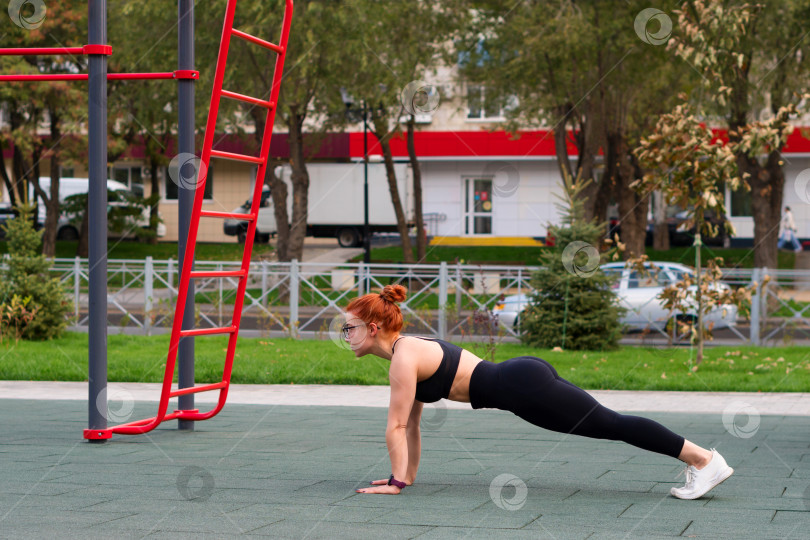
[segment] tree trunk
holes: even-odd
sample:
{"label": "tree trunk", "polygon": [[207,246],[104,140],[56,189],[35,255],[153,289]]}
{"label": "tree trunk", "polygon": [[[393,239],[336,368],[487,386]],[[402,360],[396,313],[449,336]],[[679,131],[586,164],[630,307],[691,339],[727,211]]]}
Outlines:
{"label": "tree trunk", "polygon": [[[558,106],[555,110],[556,115],[563,118],[554,129],[555,147],[557,162],[562,177],[568,176],[573,180],[591,181],[582,191],[586,222],[605,215],[607,205],[607,201],[600,201],[599,193],[601,186],[594,182],[593,175],[595,159],[595,155],[598,151],[598,145],[595,139],[592,122],[583,120],[579,122],[579,130],[575,125],[573,108],[570,103]],[[574,142],[578,152],[576,169],[572,168],[571,161],[568,152],[568,133],[569,125],[571,126]]]}
{"label": "tree trunk", "polygon": [[[50,124],[50,140],[52,144],[50,166],[50,193],[42,197],[46,208],[46,216],[44,226],[42,254],[48,257],[54,257],[58,223],[60,212],[59,190],[60,174],[60,156],[58,145],[61,138],[60,127],[60,117],[58,111],[53,108],[49,108]],[[39,188],[39,181],[37,177],[34,184]],[[43,190],[37,188],[38,192]]]}
{"label": "tree trunk", "polygon": [[653,249],[658,250],[670,250],[670,242],[668,226],[666,216],[666,208],[667,206],[661,191],[655,191],[652,196],[654,201],[653,210],[654,219],[653,242]]}
{"label": "tree trunk", "polygon": [[414,264],[415,262],[409,234],[408,225],[399,194],[395,169],[389,141],[391,133],[380,128],[387,127],[387,121],[383,118],[378,117],[372,109],[372,120],[374,128],[374,134],[377,138],[382,150],[390,194],[397,221],[397,228],[401,238],[403,253],[403,259],[406,264]]}
{"label": "tree trunk", "polygon": [[613,179],[619,206],[619,212],[621,231],[621,240],[625,245],[623,256],[625,260],[642,255],[644,251],[644,242],[646,234],[648,196],[642,197],[629,185],[639,176],[640,172],[632,157],[624,135],[620,133],[608,133],[606,137],[607,145],[605,156],[606,168],[605,175]]}
{"label": "tree trunk", "polygon": [[276,240],[276,253],[278,261],[285,262],[291,261],[289,246],[290,230],[290,222],[287,210],[288,190],[287,185],[282,181],[281,177],[277,177],[273,169],[268,166],[265,177],[265,183],[270,187],[274,208],[274,213],[277,227]]}
{"label": "tree trunk", "polygon": [[153,234],[150,238],[150,244],[155,245],[158,243],[157,229],[159,222],[159,197],[155,197],[155,194],[159,194],[159,183],[158,176],[159,164],[155,159],[150,160],[150,198],[154,201],[150,206],[150,215],[149,226]]}
{"label": "tree trunk", "polygon": [[[25,179],[25,166],[23,157],[18,145],[12,144],[12,173],[14,190],[18,196],[18,204],[26,204],[30,202]],[[10,109],[10,130],[13,132],[22,126],[23,122],[23,118],[16,108],[17,102],[12,102]],[[36,221],[36,214],[34,218]]]}
{"label": "tree trunk", "polygon": [[417,261],[423,262],[426,255],[426,246],[427,242],[424,224],[422,201],[422,190],[421,171],[417,155],[416,156],[414,137],[414,128],[415,120],[413,115],[410,115],[407,125],[407,144],[413,177],[414,201],[414,206],[416,229]]}
{"label": "tree trunk", "polygon": [[748,173],[747,182],[751,189],[753,218],[754,222],[754,268],[778,268],[778,227],[781,216],[781,210],[784,186],[784,173],[779,163],[780,156],[778,151],[771,151],[764,167],[757,160],[746,155],[737,155],[737,161],[740,174]]}
{"label": "tree trunk", "polygon": [[19,201],[19,197],[11,178],[8,174],[5,161],[3,154],[4,150],[4,146],[0,140],[0,173],[10,198],[10,200],[12,207],[16,207]]}
{"label": "tree trunk", "polygon": [[[288,189],[282,178],[275,175],[275,164],[269,161],[265,173],[264,183],[270,188],[276,223],[276,238],[275,249],[277,260],[281,262],[288,262],[292,260],[289,247],[290,243],[290,219],[287,209]],[[254,135],[257,145],[261,146],[266,117],[263,110],[255,107],[251,112],[255,128]]]}
{"label": "tree trunk", "polygon": [[304,242],[306,235],[308,216],[308,199],[309,177],[305,161],[303,131],[304,115],[291,111],[291,119],[289,126],[290,164],[292,169],[291,180],[293,193],[292,208],[292,221],[289,234],[288,257],[302,261]]}

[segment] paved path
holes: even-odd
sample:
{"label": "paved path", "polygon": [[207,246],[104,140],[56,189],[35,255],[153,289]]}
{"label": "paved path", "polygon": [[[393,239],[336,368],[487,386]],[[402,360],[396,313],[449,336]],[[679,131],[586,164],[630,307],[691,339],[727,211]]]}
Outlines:
{"label": "paved path", "polygon": [[[729,409],[743,403],[754,408],[761,415],[787,415],[810,416],[810,393],[685,392],[592,390],[588,392],[606,406],[619,411],[722,414]],[[389,386],[321,385],[259,385],[231,384],[228,397],[228,404],[284,405],[297,406],[348,406],[387,407],[389,400]],[[56,382],[0,381],[0,399],[69,400],[86,400],[88,387],[86,382]],[[108,396],[111,401],[124,402],[159,401],[161,385],[156,383],[109,383]],[[437,408],[472,410],[468,404],[442,400]],[[216,403],[218,393],[208,392],[196,395],[196,400],[201,403]]]}

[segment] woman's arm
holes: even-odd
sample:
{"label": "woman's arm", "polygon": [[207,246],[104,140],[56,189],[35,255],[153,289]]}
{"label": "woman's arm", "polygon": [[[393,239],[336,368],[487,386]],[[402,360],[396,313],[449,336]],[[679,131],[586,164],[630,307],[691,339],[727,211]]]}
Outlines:
{"label": "woman's arm", "polygon": [[[421,415],[424,403],[415,400],[408,420],[406,431],[406,437],[408,448],[408,471],[406,476],[402,481],[409,485],[413,484],[417,475],[421,451],[421,436],[420,427]],[[371,481],[371,485],[387,485],[388,479],[389,478]]]}
{"label": "woman's arm", "polygon": [[[415,361],[409,360],[404,347],[400,347],[396,354],[392,357],[389,372],[389,378],[391,390],[386,433],[386,442],[391,463],[391,472],[396,480],[405,481],[409,471],[409,455],[407,429],[411,411],[415,401],[417,374],[417,366]],[[374,493],[399,494],[400,488],[386,485],[356,490],[362,493]]]}
{"label": "woman's arm", "polygon": [[408,421],[406,430],[406,434],[408,449],[408,465],[407,474],[404,481],[410,485],[414,483],[416,478],[419,465],[421,450],[421,440],[420,423],[423,407],[423,403],[418,401],[414,401]]}

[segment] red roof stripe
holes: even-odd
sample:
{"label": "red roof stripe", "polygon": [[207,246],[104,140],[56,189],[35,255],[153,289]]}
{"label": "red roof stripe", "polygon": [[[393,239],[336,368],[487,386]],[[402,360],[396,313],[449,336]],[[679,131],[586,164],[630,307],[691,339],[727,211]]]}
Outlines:
{"label": "red roof stripe", "polygon": [[[556,155],[553,131],[543,130],[521,132],[519,138],[514,139],[505,131],[419,131],[414,134],[414,142],[418,157],[486,157],[495,156],[518,157],[552,157]],[[783,152],[787,154],[810,153],[810,141],[802,132],[808,128],[796,128],[790,136]],[[363,132],[358,132],[350,132],[350,157],[355,158],[363,158]],[[405,137],[404,133],[391,139],[391,150],[394,157],[408,157]],[[369,154],[381,154],[376,137],[369,132]],[[714,129],[715,139],[727,141],[727,130]],[[576,149],[569,139],[567,146],[568,154],[573,156],[577,155]]]}

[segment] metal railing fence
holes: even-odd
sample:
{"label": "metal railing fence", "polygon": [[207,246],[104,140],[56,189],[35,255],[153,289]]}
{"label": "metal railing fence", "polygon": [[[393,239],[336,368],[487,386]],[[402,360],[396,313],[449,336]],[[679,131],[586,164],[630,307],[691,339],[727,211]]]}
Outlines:
{"label": "metal railing fence", "polygon": [[[294,336],[313,337],[326,335],[351,298],[398,282],[408,288],[408,298],[401,304],[407,332],[444,338],[456,336],[480,336],[496,332],[502,337],[517,337],[520,329],[492,323],[491,314],[496,301],[506,295],[531,294],[532,267],[463,265],[446,263],[411,265],[394,264],[274,262],[256,261],[251,264],[243,311],[242,328]],[[750,307],[750,315],[741,317],[728,331],[733,339],[753,344],[772,344],[798,338],[810,338],[810,271],[754,269],[723,269],[723,282],[733,286],[757,285]],[[173,317],[179,272],[177,260],[156,260],[148,257],[144,260],[108,260],[108,323],[116,327],[134,327],[136,332],[150,334],[159,328],[170,328]],[[195,281],[196,325],[200,327],[223,326],[231,316],[237,282],[236,278],[210,278]],[[89,268],[87,259],[54,259],[51,272],[63,282],[73,301],[72,325],[84,328],[88,324],[87,297]],[[237,270],[240,262],[197,261],[197,270]],[[654,327],[652,333],[667,339],[667,331]]]}

